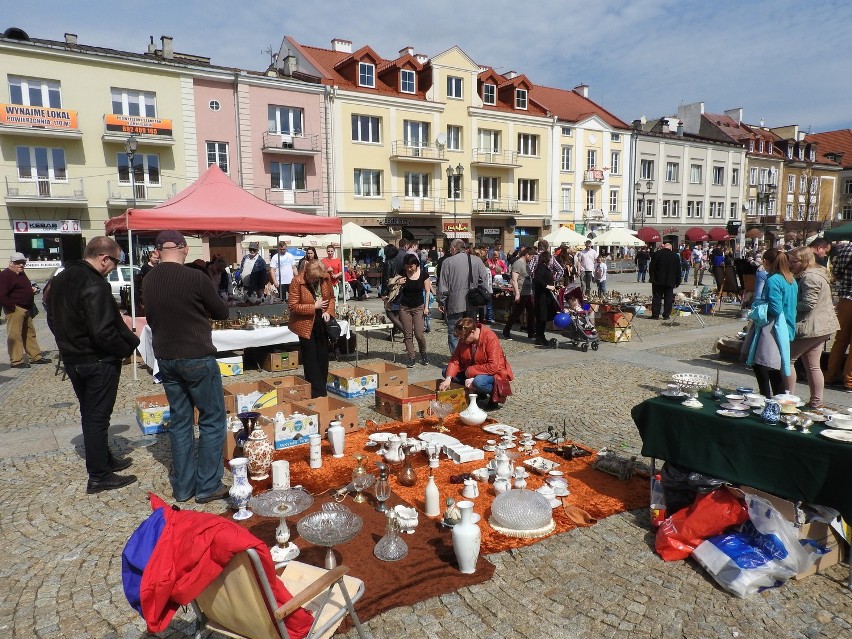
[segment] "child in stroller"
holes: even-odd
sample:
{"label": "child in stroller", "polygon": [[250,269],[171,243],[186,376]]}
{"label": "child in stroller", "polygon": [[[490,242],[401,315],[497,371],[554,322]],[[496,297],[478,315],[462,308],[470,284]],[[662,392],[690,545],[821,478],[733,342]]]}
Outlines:
{"label": "child in stroller", "polygon": [[584,299],[581,285],[577,283],[572,283],[562,290],[556,299],[563,312],[569,315],[571,322],[562,328],[562,333],[574,347],[579,347],[585,353],[591,347],[594,352],[598,350],[600,341],[593,322],[590,317],[591,311],[584,310]]}

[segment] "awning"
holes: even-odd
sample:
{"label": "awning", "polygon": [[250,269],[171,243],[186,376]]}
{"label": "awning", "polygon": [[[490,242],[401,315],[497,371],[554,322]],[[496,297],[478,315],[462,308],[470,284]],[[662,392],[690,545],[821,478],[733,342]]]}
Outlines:
{"label": "awning", "polygon": [[760,238],[764,236],[764,231],[761,229],[756,227],[748,230],[745,234],[746,238],[752,239],[756,239]]}
{"label": "awning", "polygon": [[419,243],[435,243],[436,241],[437,232],[434,228],[414,227],[402,227],[403,235],[407,239],[416,241]]}
{"label": "awning", "polygon": [[692,227],[686,231],[685,236],[685,240],[692,242],[699,242],[704,241],[709,239],[709,235],[704,229],[697,227]]}
{"label": "awning", "polygon": [[718,227],[714,227],[709,230],[709,234],[710,240],[715,241],[726,241],[731,239],[735,236],[730,235],[725,228]]}
{"label": "awning", "polygon": [[660,242],[661,238],[660,233],[655,229],[651,227],[646,226],[641,228],[637,231],[636,236],[641,240],[647,243],[653,243]]}

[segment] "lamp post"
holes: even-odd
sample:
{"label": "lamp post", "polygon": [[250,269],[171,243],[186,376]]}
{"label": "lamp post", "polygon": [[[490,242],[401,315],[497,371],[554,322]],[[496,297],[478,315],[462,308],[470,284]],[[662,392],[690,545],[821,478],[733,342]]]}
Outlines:
{"label": "lamp post", "polygon": [[[645,191],[642,190],[640,181],[635,182],[634,186],[634,190],[637,197],[640,198],[641,205],[640,207],[642,216],[641,227],[644,228],[645,210],[644,203],[646,198],[650,193],[654,184],[651,180],[647,180],[645,184]],[[633,226],[635,230],[635,216],[634,214]]]}
{"label": "lamp post", "polygon": [[450,194],[451,192],[453,203],[453,218],[454,234],[458,232],[456,228],[457,226],[457,200],[460,195],[460,191],[459,187],[464,171],[463,167],[460,163],[454,168],[451,166],[447,166],[446,173],[451,189]]}
{"label": "lamp post", "polygon": [[[130,217],[128,213],[127,218],[128,250],[128,257],[131,283],[130,290],[131,322],[132,333],[136,334],[135,283],[133,275],[133,263],[132,232],[130,226]],[[131,183],[132,209],[136,208],[135,172],[134,170],[133,161],[138,145],[138,140],[132,135],[125,141],[125,146],[128,162],[128,169],[130,173]],[[133,370],[134,380],[138,379],[136,360],[136,351],[134,348],[133,355]]]}

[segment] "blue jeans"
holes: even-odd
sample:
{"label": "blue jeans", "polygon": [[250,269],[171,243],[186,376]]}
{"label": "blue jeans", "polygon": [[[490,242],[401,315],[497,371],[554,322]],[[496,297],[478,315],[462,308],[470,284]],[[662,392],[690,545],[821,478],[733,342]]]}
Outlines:
{"label": "blue jeans", "polygon": [[[226,431],[226,416],[221,376],[215,356],[193,359],[158,359],[163,387],[169,401],[171,420],[169,431],[171,442],[173,474],[171,478],[174,498],[179,501],[185,501],[192,497],[207,497],[220,489],[223,472],[223,449]],[[199,437],[196,456],[193,423],[193,408],[199,411]]]}
{"label": "blue jeans", "polygon": [[606,280],[602,280],[597,282],[597,291],[599,295],[605,295],[607,291]]}
{"label": "blue jeans", "polygon": [[643,266],[637,266],[637,282],[646,282],[647,267],[647,263]]}
{"label": "blue jeans", "polygon": [[[494,385],[494,377],[490,375],[481,374],[474,376],[471,391],[481,395],[487,395],[490,399]],[[452,381],[463,386],[466,380],[464,372],[460,372],[452,378]],[[442,377],[446,378],[447,367],[442,368]]]}

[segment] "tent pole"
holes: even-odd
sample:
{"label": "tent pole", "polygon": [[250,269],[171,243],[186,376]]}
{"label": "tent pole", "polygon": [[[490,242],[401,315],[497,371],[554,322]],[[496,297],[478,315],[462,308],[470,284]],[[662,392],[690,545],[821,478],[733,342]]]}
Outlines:
{"label": "tent pole", "polygon": [[[134,335],[136,335],[136,318],[135,295],[135,280],[133,272],[133,260],[132,237],[132,232],[128,223],[128,257],[130,269],[130,293],[131,315],[131,329]],[[137,349],[133,349],[133,377],[134,381],[138,381],[137,358]]]}

